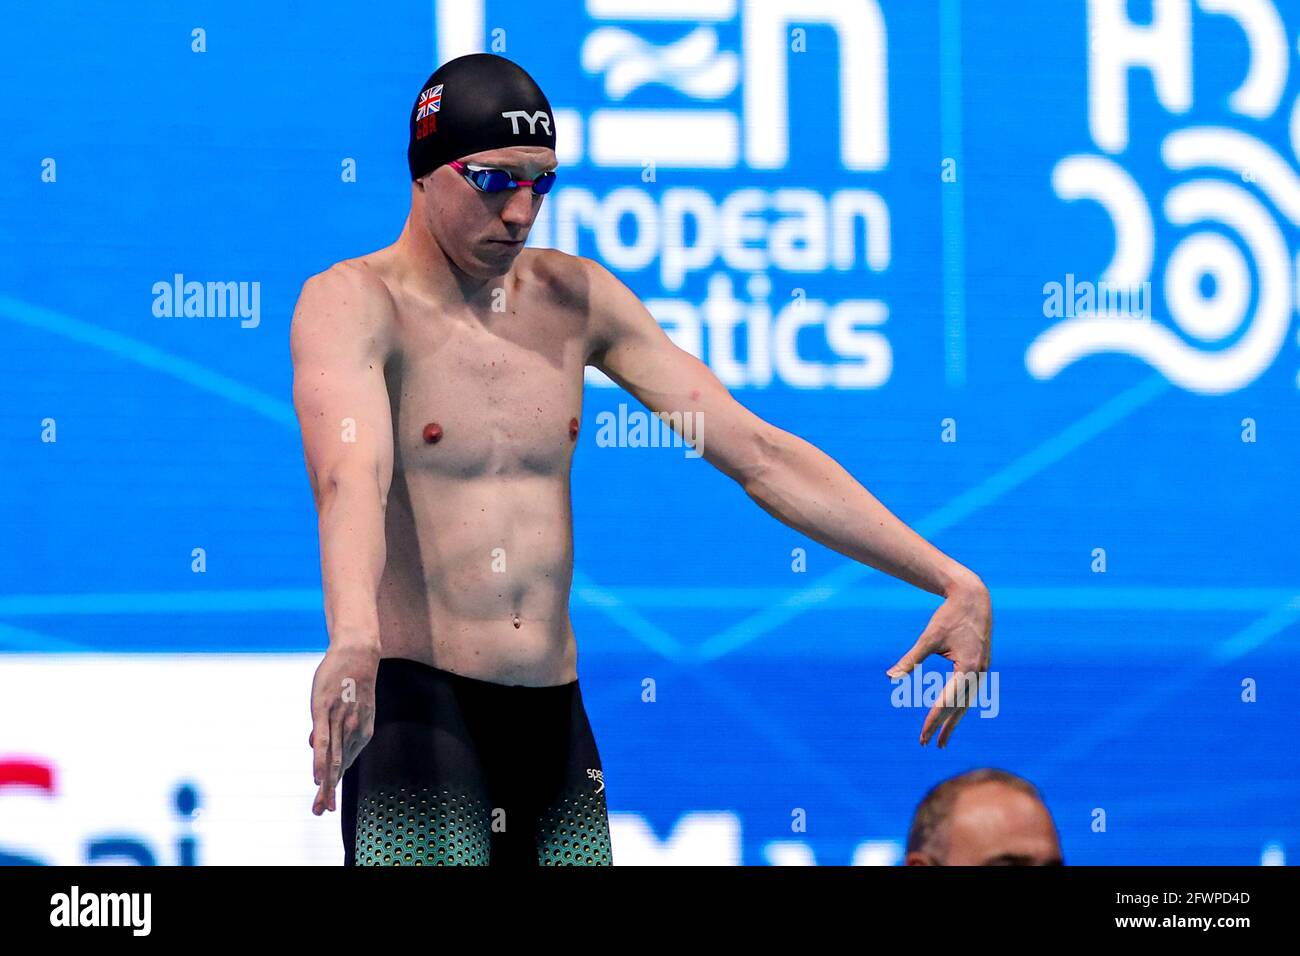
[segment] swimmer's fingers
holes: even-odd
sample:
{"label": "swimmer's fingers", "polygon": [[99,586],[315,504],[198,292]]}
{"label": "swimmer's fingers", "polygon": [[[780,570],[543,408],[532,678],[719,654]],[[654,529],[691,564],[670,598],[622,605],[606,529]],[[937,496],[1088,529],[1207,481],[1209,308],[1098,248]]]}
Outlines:
{"label": "swimmer's fingers", "polygon": [[938,747],[941,749],[945,747],[950,736],[958,723],[969,709],[969,705],[958,708],[954,714],[948,719],[940,733],[938,743]]}
{"label": "swimmer's fingers", "polygon": [[896,680],[910,673],[927,657],[934,651],[933,632],[928,627],[910,649],[886,672],[889,677]]}
{"label": "swimmer's fingers", "polygon": [[929,713],[923,725],[920,741],[925,746],[936,732],[940,732],[938,746],[944,748],[950,736],[974,700],[978,685],[976,672],[964,671],[957,665],[946,682],[939,700]]}
{"label": "swimmer's fingers", "polygon": [[373,709],[359,706],[350,709],[344,724],[345,745],[342,771],[346,772],[351,766],[372,737],[374,720]]}
{"label": "swimmer's fingers", "polygon": [[341,704],[336,703],[331,709],[330,718],[330,739],[326,786],[329,810],[336,810],[336,790],[342,771],[342,750],[344,741],[343,724],[345,709]]}
{"label": "swimmer's fingers", "polygon": [[313,728],[309,738],[313,751],[313,778],[318,787],[311,811],[318,816],[324,810],[325,782],[327,771],[330,737],[328,708],[323,705],[313,707]]}
{"label": "swimmer's fingers", "polygon": [[927,744],[937,729],[945,723],[951,713],[951,709],[945,707],[941,699],[929,712],[923,725],[919,740],[922,746]]}
{"label": "swimmer's fingers", "polygon": [[342,775],[351,765],[359,749],[358,740],[360,736],[360,728],[356,705],[348,706],[341,723],[341,754],[342,758],[339,771]]}

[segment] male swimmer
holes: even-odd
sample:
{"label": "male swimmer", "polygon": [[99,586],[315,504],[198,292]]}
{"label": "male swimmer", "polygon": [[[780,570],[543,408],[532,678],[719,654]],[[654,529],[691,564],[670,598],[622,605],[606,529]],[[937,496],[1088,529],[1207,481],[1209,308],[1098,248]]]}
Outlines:
{"label": "male swimmer", "polygon": [[652,411],[708,424],[700,453],[774,517],[829,547],[944,598],[918,641],[888,672],[900,677],[933,652],[954,662],[948,695],[926,716],[920,739],[944,745],[967,707],[952,691],[959,676],[987,671],[991,628],[990,596],[978,577],[906,527],[828,455],[744,409],[701,361],[674,345],[635,294],[590,258],[522,246],[556,175],[555,118],[544,93],[523,69],[499,55],[475,54],[447,61],[422,85],[409,119],[410,211],[399,238],[385,249],[338,263],[304,283],[291,325],[294,396],[317,513],[329,648],[314,675],[311,699],[315,814],[334,809],[341,777],[345,865],[601,865],[611,863],[604,775],[577,681],[577,647],[568,612],[573,560],[569,473],[581,417],[585,365],[602,370]]}

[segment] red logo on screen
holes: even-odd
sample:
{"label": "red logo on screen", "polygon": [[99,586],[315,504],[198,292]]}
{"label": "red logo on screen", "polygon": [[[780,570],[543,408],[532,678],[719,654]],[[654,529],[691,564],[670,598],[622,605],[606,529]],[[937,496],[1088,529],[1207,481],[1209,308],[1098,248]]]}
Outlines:
{"label": "red logo on screen", "polygon": [[54,792],[53,775],[53,768],[50,764],[32,760],[10,759],[0,761],[0,788],[13,787],[31,787],[49,793]]}

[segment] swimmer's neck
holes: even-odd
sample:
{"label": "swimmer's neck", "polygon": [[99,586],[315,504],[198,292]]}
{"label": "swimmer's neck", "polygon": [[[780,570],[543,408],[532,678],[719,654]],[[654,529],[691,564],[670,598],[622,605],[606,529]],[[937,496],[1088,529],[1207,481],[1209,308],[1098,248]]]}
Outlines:
{"label": "swimmer's neck", "polygon": [[414,206],[398,238],[387,250],[403,283],[417,290],[423,296],[436,302],[454,305],[491,306],[494,291],[513,283],[514,262],[508,272],[484,278],[470,275],[458,267],[447,255],[427,228],[418,220]]}

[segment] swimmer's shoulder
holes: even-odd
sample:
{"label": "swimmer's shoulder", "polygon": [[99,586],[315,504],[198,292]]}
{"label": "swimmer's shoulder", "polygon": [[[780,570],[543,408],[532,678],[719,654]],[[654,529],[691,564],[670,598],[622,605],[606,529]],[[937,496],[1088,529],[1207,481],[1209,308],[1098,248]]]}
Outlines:
{"label": "swimmer's shoulder", "polygon": [[585,315],[589,315],[591,299],[609,274],[600,264],[589,258],[564,252],[556,249],[539,247],[522,249],[519,258],[519,265],[522,275],[557,306]]}
{"label": "swimmer's shoulder", "polygon": [[597,260],[552,249],[537,249],[527,264],[557,309],[569,318],[574,329],[586,339],[586,360],[589,365],[616,340],[628,332],[643,332],[646,327],[654,327],[657,323],[632,290],[618,277]]}
{"label": "swimmer's shoulder", "polygon": [[383,261],[377,253],[338,261],[326,269],[309,277],[303,284],[293,318],[294,336],[340,336],[367,341],[368,351],[385,356],[391,351],[398,308],[388,283]]}

